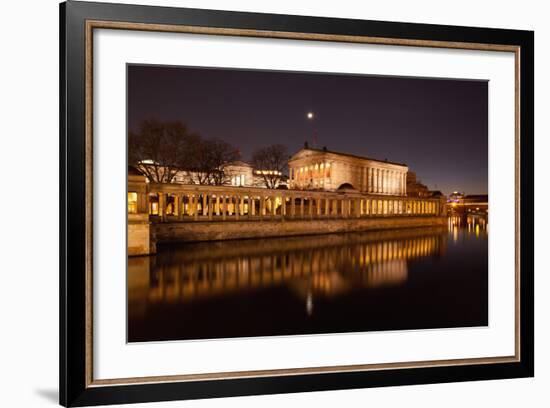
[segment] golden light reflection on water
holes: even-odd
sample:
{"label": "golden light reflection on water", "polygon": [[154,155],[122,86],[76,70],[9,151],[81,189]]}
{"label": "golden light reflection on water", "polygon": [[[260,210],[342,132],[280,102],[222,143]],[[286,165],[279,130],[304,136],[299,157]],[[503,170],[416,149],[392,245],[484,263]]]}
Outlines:
{"label": "golden light reflection on water", "polygon": [[270,287],[287,287],[298,297],[303,299],[308,316],[314,312],[315,297],[338,296],[358,288],[373,288],[400,285],[407,281],[408,275],[407,261],[416,258],[443,255],[446,245],[446,229],[434,229],[387,231],[353,234],[338,234],[258,240],[229,241],[191,244],[175,248],[163,249],[154,257],[129,257],[128,268],[128,290],[129,312],[132,316],[144,312],[148,304],[168,304],[194,302],[225,295],[234,295],[241,291],[259,290]]}
{"label": "golden light reflection on water", "polygon": [[457,216],[452,216],[448,218],[448,228],[453,239],[453,242],[458,242],[460,234],[459,231],[465,227],[467,228],[467,235],[473,234],[477,238],[486,237],[488,234],[488,224],[486,215],[482,216],[472,214],[465,217]]}

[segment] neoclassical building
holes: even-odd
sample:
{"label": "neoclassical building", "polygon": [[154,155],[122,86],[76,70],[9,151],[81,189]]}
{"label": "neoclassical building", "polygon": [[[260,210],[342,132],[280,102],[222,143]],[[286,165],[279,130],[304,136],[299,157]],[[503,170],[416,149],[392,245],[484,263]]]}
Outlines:
{"label": "neoclassical building", "polygon": [[367,193],[387,195],[406,196],[406,191],[408,167],[404,164],[378,160],[349,154],[330,151],[325,148],[321,149],[310,148],[306,146],[291,157],[288,163],[289,171],[289,188],[296,189],[335,191],[343,189],[354,189],[361,192]]}
{"label": "neoclassical building", "polygon": [[[266,188],[262,174],[275,172],[280,178],[277,183],[277,187],[282,186],[286,187],[288,178],[279,171],[271,170],[264,170],[254,169],[252,165],[243,161],[235,161],[227,164],[223,167],[224,175],[222,185],[238,187],[253,187]],[[170,183],[187,184],[198,184],[198,173],[189,170],[179,169]],[[136,168],[151,166],[151,163],[140,163]],[[164,173],[162,168],[159,171],[160,174]]]}

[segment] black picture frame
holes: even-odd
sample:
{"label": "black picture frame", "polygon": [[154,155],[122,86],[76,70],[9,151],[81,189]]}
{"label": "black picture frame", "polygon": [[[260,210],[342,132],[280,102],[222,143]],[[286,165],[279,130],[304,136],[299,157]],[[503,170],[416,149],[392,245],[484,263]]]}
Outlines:
{"label": "black picture frame", "polygon": [[[534,376],[534,41],[534,33],[529,31],[326,18],[129,5],[68,1],[60,5],[60,260],[60,403],[65,406],[78,406],[128,403],[313,391],[527,377]],[[87,379],[87,344],[86,310],[90,299],[86,284],[85,268],[87,260],[86,207],[86,67],[86,24],[89,20],[178,25],[287,32],[467,43],[509,45],[519,47],[520,65],[519,86],[519,130],[522,144],[519,148],[520,188],[518,195],[521,204],[518,245],[522,246],[519,260],[519,349],[521,357],[519,361],[488,364],[468,364],[360,371],[334,372],[246,378],[94,386]]]}

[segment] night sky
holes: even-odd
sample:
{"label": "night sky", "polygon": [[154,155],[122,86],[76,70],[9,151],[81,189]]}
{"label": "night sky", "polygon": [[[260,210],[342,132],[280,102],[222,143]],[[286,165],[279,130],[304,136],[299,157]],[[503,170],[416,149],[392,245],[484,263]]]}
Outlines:
{"label": "night sky", "polygon": [[[450,80],[284,72],[129,65],[128,70],[128,124],[130,130],[137,130],[140,120],[153,117],[163,120],[182,120],[193,131],[207,138],[219,138],[231,143],[241,151],[244,160],[249,160],[254,149],[277,143],[288,145],[290,154],[294,154],[308,141],[311,146],[384,160],[405,163],[428,188],[440,190],[446,194],[456,190],[471,194],[486,194],[488,189],[488,83],[484,81]],[[312,122],[305,117],[310,110],[316,116]]]}

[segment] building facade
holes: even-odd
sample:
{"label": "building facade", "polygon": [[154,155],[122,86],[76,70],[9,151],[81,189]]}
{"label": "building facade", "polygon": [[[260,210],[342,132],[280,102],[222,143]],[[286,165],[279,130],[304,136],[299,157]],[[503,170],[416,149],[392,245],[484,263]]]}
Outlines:
{"label": "building facade", "polygon": [[431,197],[432,193],[426,185],[422,184],[420,180],[418,180],[415,172],[408,171],[406,180],[407,184],[407,195],[411,197]]}
{"label": "building facade", "polygon": [[[279,171],[271,170],[262,170],[254,169],[252,165],[243,161],[234,161],[223,166],[223,177],[220,183],[216,183],[212,180],[205,182],[199,183],[199,180],[202,176],[198,173],[190,170],[180,169],[176,171],[171,183],[185,184],[188,185],[198,184],[221,185],[237,187],[252,187],[267,188],[263,174],[268,174],[277,173],[276,183],[271,183],[276,188],[287,188],[287,177]],[[148,163],[138,165],[138,167],[145,168],[152,165]],[[161,167],[158,171],[159,174],[163,175],[163,170]],[[147,179],[148,183],[152,181]]]}
{"label": "building facade", "polygon": [[330,151],[326,149],[314,149],[306,146],[289,159],[288,163],[289,171],[289,189],[335,191],[345,189],[352,189],[365,193],[387,195],[406,196],[407,178],[408,167],[404,164],[382,161],[364,157]]}

